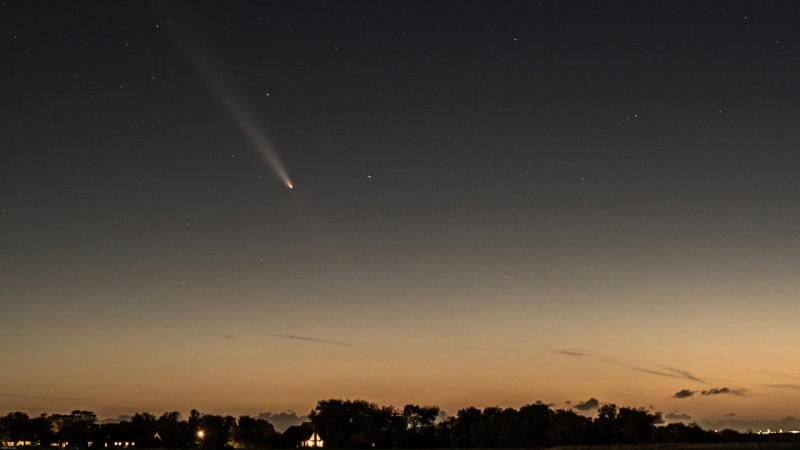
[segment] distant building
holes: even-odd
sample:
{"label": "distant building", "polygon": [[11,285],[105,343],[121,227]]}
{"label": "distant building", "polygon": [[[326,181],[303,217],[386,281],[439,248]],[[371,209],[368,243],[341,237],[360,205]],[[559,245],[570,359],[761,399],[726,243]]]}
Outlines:
{"label": "distant building", "polygon": [[306,440],[301,443],[302,447],[323,447],[323,442],[319,435],[314,431],[310,437]]}
{"label": "distant building", "polygon": [[310,422],[306,422],[301,425],[289,426],[282,435],[282,439],[285,445],[296,448],[301,447],[312,447],[316,448],[323,447],[324,445],[323,441]]}
{"label": "distant building", "polygon": [[0,442],[0,446],[4,449],[12,449],[16,448],[23,447],[39,446],[40,444],[36,442],[24,440],[19,440],[15,441],[6,441]]}

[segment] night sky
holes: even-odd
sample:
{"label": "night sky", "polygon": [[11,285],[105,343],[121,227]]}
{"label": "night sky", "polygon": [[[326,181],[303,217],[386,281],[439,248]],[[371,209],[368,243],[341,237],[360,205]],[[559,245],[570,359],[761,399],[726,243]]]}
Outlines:
{"label": "night sky", "polygon": [[540,400],[557,408],[578,407],[590,400],[654,408],[672,417],[733,426],[800,415],[800,41],[800,3],[787,1],[419,1],[106,2],[8,1],[0,5],[0,322],[0,413],[92,410],[103,416],[173,410],[244,415],[291,410],[305,415],[321,398],[359,398],[383,404],[436,404],[452,415],[462,406],[519,406]]}

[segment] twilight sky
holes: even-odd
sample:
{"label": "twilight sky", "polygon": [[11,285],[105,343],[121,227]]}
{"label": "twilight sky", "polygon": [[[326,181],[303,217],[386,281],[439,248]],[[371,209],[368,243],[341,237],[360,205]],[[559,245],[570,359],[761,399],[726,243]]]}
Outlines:
{"label": "twilight sky", "polygon": [[173,410],[236,414],[291,410],[306,414],[321,398],[360,398],[383,404],[436,404],[453,415],[461,406],[519,406],[539,400],[566,409],[590,400],[654,408],[666,414],[712,424],[740,424],[800,415],[800,125],[800,6],[792,1],[525,1],[388,1],[206,2],[2,2],[0,111],[0,411],[56,412],[90,408],[101,416]]}

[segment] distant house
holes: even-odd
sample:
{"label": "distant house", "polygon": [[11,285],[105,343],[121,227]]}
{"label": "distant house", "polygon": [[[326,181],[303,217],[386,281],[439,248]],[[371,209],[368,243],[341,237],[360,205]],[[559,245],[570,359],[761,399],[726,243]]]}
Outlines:
{"label": "distant house", "polygon": [[319,435],[314,431],[310,437],[306,440],[301,442],[301,446],[306,447],[323,447],[323,441]]}
{"label": "distant house", "polygon": [[26,440],[18,440],[16,441],[6,441],[0,442],[0,446],[4,449],[13,449],[23,447],[40,446],[39,442],[35,442]]}
{"label": "distant house", "polygon": [[285,430],[282,435],[282,439],[285,445],[296,448],[301,447],[323,447],[323,440],[316,431],[311,423],[307,422],[301,425],[291,426]]}
{"label": "distant house", "polygon": [[104,448],[106,448],[113,447],[111,448],[117,447],[126,448],[135,446],[135,442],[131,441],[115,441],[111,442],[105,442],[104,444]]}

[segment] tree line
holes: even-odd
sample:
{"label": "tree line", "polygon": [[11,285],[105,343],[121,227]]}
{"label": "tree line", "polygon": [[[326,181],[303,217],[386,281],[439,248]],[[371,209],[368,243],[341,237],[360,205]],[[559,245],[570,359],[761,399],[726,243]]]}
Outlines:
{"label": "tree line", "polygon": [[202,414],[195,410],[184,421],[178,412],[166,412],[158,417],[146,412],[137,413],[127,421],[100,424],[94,412],[77,410],[67,415],[54,414],[31,417],[21,412],[11,412],[0,419],[0,442],[13,445],[20,442],[43,447],[99,448],[131,446],[149,448],[254,448],[296,448],[308,437],[297,431],[317,432],[327,448],[530,448],[569,445],[750,442],[760,440],[762,436],[727,430],[718,433],[705,430],[695,424],[675,423],[664,425],[661,414],[644,408],[624,407],[608,404],[600,406],[594,419],[569,410],[554,409],[542,404],[525,405],[518,409],[489,407],[482,410],[472,407],[459,410],[455,416],[447,417],[435,406],[407,405],[401,409],[390,406],[381,406],[362,400],[320,400],[309,415],[310,423],[280,433],[266,420],[243,415],[239,417]]}

